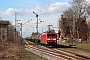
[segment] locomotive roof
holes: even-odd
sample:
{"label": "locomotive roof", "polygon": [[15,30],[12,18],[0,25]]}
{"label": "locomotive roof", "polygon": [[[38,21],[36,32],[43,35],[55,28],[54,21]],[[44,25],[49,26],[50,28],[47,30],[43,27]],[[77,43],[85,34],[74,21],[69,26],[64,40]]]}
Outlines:
{"label": "locomotive roof", "polygon": [[42,33],[43,34],[53,33],[57,33],[54,31],[49,31]]}
{"label": "locomotive roof", "polygon": [[49,31],[45,33],[57,33],[54,31],[55,32]]}

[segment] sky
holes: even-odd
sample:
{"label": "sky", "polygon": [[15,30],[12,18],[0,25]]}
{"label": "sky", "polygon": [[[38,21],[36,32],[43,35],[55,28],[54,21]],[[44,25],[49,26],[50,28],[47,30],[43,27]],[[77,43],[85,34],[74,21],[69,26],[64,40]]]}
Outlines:
{"label": "sky", "polygon": [[[17,22],[20,23],[24,24],[23,25],[22,34],[23,32],[23,37],[27,37],[31,35],[32,32],[36,32],[36,25],[37,21],[36,16],[33,12],[33,10],[36,14],[40,15],[38,17],[39,22],[38,20],[38,26],[39,24],[38,30],[40,33],[45,31],[49,28],[46,26],[50,23],[52,26],[51,28],[56,30],[54,31],[58,31],[58,20],[63,12],[63,11],[67,9],[71,6],[70,3],[72,0],[0,0],[0,19],[3,20],[8,20],[13,24],[11,25],[15,25],[15,12],[16,14],[16,19],[18,20],[22,20]],[[19,30],[20,30],[19,28],[21,27],[16,28]],[[18,24],[17,24],[18,26],[20,25]],[[40,22],[41,21],[43,22]]]}

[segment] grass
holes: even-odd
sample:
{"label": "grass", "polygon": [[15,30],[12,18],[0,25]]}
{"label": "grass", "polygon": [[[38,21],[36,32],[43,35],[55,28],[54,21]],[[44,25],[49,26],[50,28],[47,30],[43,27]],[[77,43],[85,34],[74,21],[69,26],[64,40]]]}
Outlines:
{"label": "grass", "polygon": [[90,50],[90,40],[86,41],[81,42],[83,43],[78,43],[77,46],[77,48],[87,49]]}
{"label": "grass", "polygon": [[19,56],[19,60],[43,60],[45,59],[41,57],[34,54],[30,52],[25,50],[26,49],[22,49],[20,53],[16,55]]}
{"label": "grass", "polygon": [[90,44],[77,44],[77,47],[80,48],[85,49],[89,49],[90,51]]}
{"label": "grass", "polygon": [[[76,45],[77,48],[86,49],[90,50],[90,40],[86,41],[81,42],[83,43],[74,42],[73,44]],[[69,46],[69,44],[72,45],[72,42],[66,43],[59,43],[61,42],[57,43],[61,45]]]}

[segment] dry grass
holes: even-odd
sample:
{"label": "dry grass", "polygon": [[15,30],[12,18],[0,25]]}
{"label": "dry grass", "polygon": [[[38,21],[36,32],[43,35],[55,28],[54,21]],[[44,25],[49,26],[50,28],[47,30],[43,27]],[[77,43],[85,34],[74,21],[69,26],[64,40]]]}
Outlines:
{"label": "dry grass", "polygon": [[0,43],[0,60],[44,60],[44,59],[28,51],[27,51],[19,45],[15,44],[11,42],[3,42],[5,43]]}
{"label": "dry grass", "polygon": [[86,41],[82,41],[84,42],[77,44],[77,48],[84,51],[89,52],[90,52],[90,40]]}

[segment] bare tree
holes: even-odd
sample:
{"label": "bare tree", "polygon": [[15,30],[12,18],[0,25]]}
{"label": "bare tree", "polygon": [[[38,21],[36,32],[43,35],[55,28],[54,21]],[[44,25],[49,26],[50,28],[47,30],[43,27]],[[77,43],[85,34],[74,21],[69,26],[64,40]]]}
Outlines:
{"label": "bare tree", "polygon": [[71,2],[73,13],[76,15],[73,15],[77,18],[84,17],[86,14],[87,16],[87,9],[89,6],[88,2],[85,1],[87,0],[73,0],[72,4]]}
{"label": "bare tree", "polygon": [[88,37],[89,35],[88,39],[90,40],[90,20],[88,23]]}
{"label": "bare tree", "polygon": [[[15,32],[16,29],[11,23],[8,27],[8,34],[7,38],[8,36],[8,41],[12,41],[14,43],[20,44],[21,43],[20,36],[21,38],[19,31],[17,31]],[[15,39],[15,33],[17,33],[18,40]]]}
{"label": "bare tree", "polygon": [[[73,39],[76,32],[77,32],[79,38],[78,30],[83,27],[79,25],[84,21],[82,20],[86,20],[86,16],[88,16],[90,12],[89,8],[87,7],[90,7],[90,5],[85,1],[87,0],[73,0],[71,3],[71,8],[68,9],[63,12],[63,17],[66,18],[67,21],[64,21],[66,22],[61,24],[59,23],[59,25],[63,25],[64,29],[66,30],[65,33],[67,33],[69,31],[71,35],[72,40]],[[61,22],[62,21],[58,21],[60,22]]]}
{"label": "bare tree", "polygon": [[66,18],[73,18],[73,13],[72,8],[70,8],[68,9],[63,12],[63,16]]}

